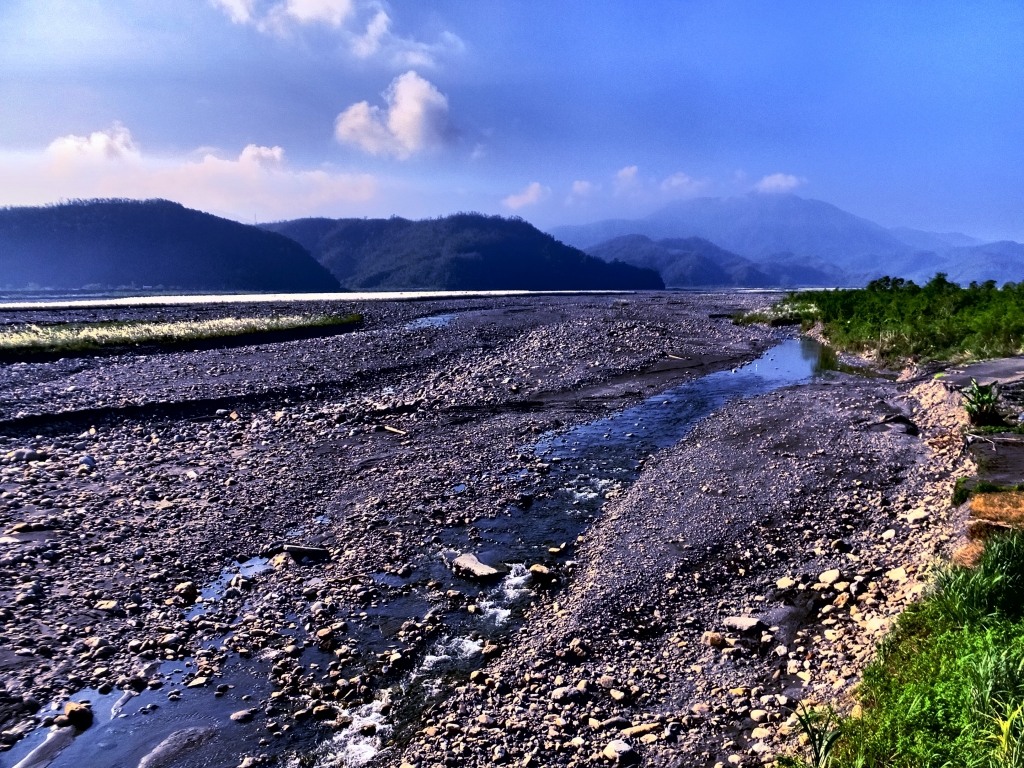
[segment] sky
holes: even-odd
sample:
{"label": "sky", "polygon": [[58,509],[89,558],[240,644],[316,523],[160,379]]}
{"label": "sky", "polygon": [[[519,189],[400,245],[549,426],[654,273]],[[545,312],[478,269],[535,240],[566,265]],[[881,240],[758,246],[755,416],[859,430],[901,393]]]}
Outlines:
{"label": "sky", "polygon": [[965,232],[985,239],[1024,239],[1024,4],[1016,2],[786,2],[660,2],[441,0],[0,0],[0,205],[31,205],[94,197],[165,198],[244,222],[307,216],[436,216],[461,211],[520,216],[543,228],[612,217],[635,218],[685,197],[791,193],[827,201],[883,225]]}

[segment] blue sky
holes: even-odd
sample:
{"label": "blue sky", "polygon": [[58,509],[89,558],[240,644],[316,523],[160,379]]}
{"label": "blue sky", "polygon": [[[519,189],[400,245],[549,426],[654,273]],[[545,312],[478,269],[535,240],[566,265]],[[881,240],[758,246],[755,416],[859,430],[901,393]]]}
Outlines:
{"label": "blue sky", "polygon": [[541,226],[644,214],[680,197],[789,191],[824,200],[886,225],[963,231],[983,237],[1024,239],[1024,8],[1016,2],[549,2],[322,0],[3,0],[0,14],[0,204],[30,204],[92,196],[165,197],[245,221],[301,216],[428,216],[463,210],[520,215]]}

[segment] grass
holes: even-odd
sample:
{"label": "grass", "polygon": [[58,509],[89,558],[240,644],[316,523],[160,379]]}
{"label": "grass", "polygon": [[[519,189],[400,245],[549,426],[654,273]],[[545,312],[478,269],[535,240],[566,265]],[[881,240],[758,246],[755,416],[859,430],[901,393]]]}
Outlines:
{"label": "grass", "polygon": [[952,507],[959,506],[976,494],[1007,493],[1024,491],[1024,485],[1003,486],[983,481],[970,477],[960,477],[955,482],[951,498]]}
{"label": "grass", "polygon": [[24,325],[11,328],[0,328],[0,355],[10,356],[98,351],[109,348],[150,345],[163,345],[225,339],[253,334],[330,327],[358,322],[361,318],[358,314],[338,315],[318,314],[267,317],[227,318],[198,321],[157,322],[149,321],[129,321],[43,325]]}
{"label": "grass", "polygon": [[883,363],[898,364],[904,361],[925,362],[935,360],[967,361],[1020,354],[1024,342],[1024,283],[1009,283],[998,289],[993,281],[961,287],[940,274],[923,286],[897,278],[882,278],[861,289],[808,291],[790,294],[768,311],[746,316],[737,322],[800,323],[807,328],[820,321],[826,338],[840,350],[873,355]]}
{"label": "grass", "polygon": [[[788,757],[779,763],[784,766],[834,766],[838,768],[996,768],[1024,765],[1024,534],[1017,533],[991,538],[975,569],[951,566],[940,573],[927,597],[903,612],[889,636],[879,646],[877,660],[867,667],[857,695],[862,709],[860,717],[842,719],[832,730],[837,734],[823,757],[817,747],[808,755],[810,762]],[[811,745],[823,743],[821,724],[805,724]]]}

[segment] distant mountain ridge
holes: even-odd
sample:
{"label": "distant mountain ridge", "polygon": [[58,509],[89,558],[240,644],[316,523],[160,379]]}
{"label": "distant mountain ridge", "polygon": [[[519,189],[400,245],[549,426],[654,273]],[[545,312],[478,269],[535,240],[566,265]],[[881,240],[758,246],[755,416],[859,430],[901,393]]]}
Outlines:
{"label": "distant mountain ridge", "polygon": [[457,214],[447,217],[417,221],[394,217],[387,219],[338,219],[310,218],[260,225],[265,229],[290,237],[308,249],[348,290],[502,290],[662,289],[665,285],[656,271],[619,262],[599,259],[564,244],[522,220],[475,214]]}
{"label": "distant mountain ridge", "polygon": [[606,260],[617,259],[633,265],[658,270],[668,288],[726,287],[789,287],[813,285],[829,285],[843,279],[842,275],[801,264],[791,265],[784,262],[761,264],[725,250],[702,238],[669,238],[655,241],[643,235],[627,235],[610,240],[587,249],[590,254]]}
{"label": "distant mountain ridge", "polygon": [[808,284],[856,285],[886,274],[925,282],[937,272],[945,272],[960,283],[987,280],[1024,282],[1024,246],[1013,242],[985,243],[961,233],[935,233],[905,228],[888,229],[822,201],[807,199],[791,194],[753,193],[733,198],[698,198],[675,203],[639,220],[612,219],[584,225],[555,227],[550,232],[560,240],[595,253],[615,251],[620,259],[635,263],[646,263],[643,253],[628,257],[625,251],[606,248],[605,243],[629,235],[641,235],[653,240],[702,238],[733,254],[751,260],[768,273],[773,268],[804,268],[829,276],[829,282]]}
{"label": "distant mountain ridge", "polygon": [[85,287],[162,287],[167,289],[225,291],[337,292],[340,283],[299,244],[284,236],[194,210],[169,201],[96,200],[41,207],[0,208],[0,288],[16,290],[30,288],[77,289]]}

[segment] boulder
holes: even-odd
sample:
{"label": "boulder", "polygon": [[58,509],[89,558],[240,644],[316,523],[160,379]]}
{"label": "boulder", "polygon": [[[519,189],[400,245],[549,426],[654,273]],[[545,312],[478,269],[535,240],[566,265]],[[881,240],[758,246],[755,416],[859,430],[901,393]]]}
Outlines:
{"label": "boulder", "polygon": [[91,708],[84,704],[72,701],[65,702],[63,716],[66,718],[68,725],[72,726],[79,730],[84,730],[90,727],[93,721],[93,714]]}
{"label": "boulder", "polygon": [[726,629],[744,634],[751,633],[766,627],[758,618],[747,616],[732,616],[726,618],[723,623]]}
{"label": "boulder", "polygon": [[284,544],[283,551],[291,556],[297,563],[307,562],[312,563],[325,562],[330,560],[330,552],[326,548],[296,545],[292,544]]}
{"label": "boulder", "polygon": [[470,578],[482,580],[491,579],[500,576],[502,572],[497,569],[480,562],[475,555],[466,553],[460,555],[452,561],[452,568],[463,575]]}
{"label": "boulder", "polygon": [[199,594],[198,589],[194,582],[190,581],[186,581],[176,585],[173,592],[180,597],[186,604],[190,604],[194,603]]}
{"label": "boulder", "polygon": [[609,742],[605,747],[602,754],[605,758],[622,762],[626,762],[635,757],[635,752],[632,746],[627,742],[620,739],[616,739]]}

